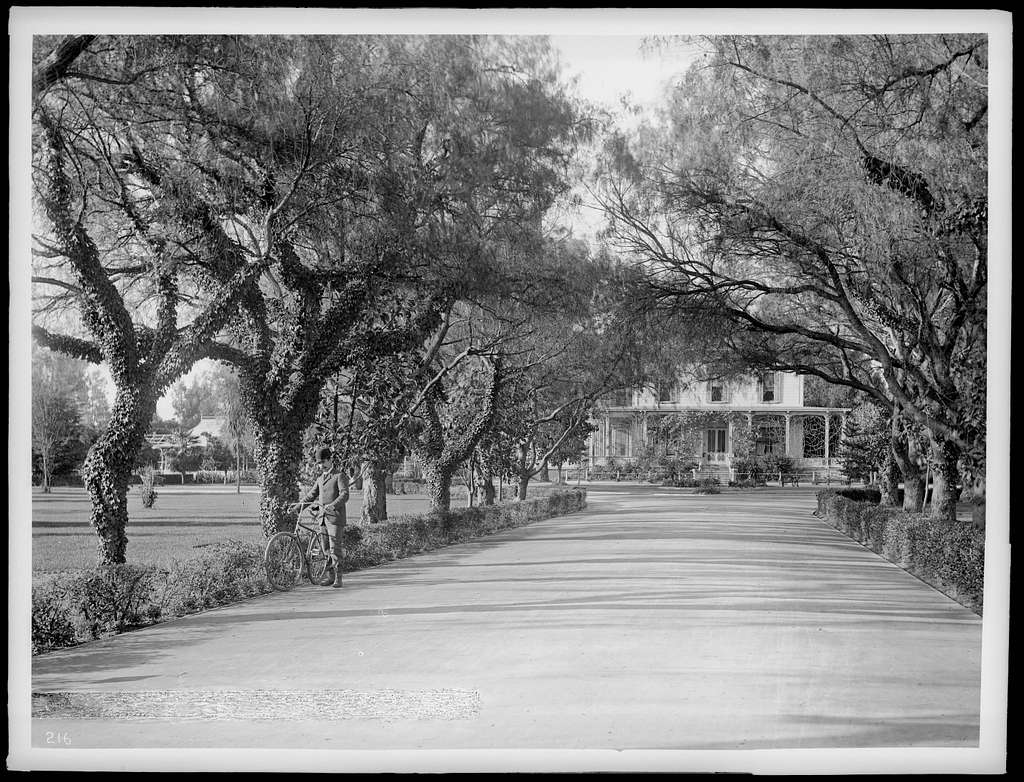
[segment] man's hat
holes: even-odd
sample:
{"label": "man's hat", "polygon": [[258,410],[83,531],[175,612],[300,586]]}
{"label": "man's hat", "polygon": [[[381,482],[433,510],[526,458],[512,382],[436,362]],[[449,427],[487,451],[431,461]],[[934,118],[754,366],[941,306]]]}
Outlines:
{"label": "man's hat", "polygon": [[320,447],[317,452],[317,461],[321,461],[325,459],[333,459],[333,453],[330,447]]}

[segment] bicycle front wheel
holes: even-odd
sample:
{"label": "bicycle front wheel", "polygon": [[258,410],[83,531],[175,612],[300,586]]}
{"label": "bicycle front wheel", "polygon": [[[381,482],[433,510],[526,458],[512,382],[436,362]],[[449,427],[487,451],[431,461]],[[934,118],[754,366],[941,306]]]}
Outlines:
{"label": "bicycle front wheel", "polygon": [[311,581],[318,586],[326,586],[333,583],[335,575],[335,570],[330,553],[325,550],[320,534],[314,534],[310,540],[308,551],[309,575]]}
{"label": "bicycle front wheel", "polygon": [[269,582],[273,588],[282,591],[286,591],[292,588],[299,580],[302,572],[304,559],[299,541],[293,533],[287,532],[278,532],[267,543],[264,558],[265,566]]}

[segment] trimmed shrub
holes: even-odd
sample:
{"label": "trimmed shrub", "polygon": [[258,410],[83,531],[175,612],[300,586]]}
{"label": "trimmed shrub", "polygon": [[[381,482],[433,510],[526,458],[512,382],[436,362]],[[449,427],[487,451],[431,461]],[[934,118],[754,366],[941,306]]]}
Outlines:
{"label": "trimmed shrub", "polygon": [[881,491],[876,488],[865,487],[863,488],[858,487],[856,488],[844,488],[836,490],[838,495],[857,502],[867,502],[877,504],[881,503]]}
{"label": "trimmed shrub", "polygon": [[167,570],[124,563],[37,579],[32,586],[32,654],[76,644],[270,591],[263,565],[263,546],[250,542],[229,541],[212,545],[198,557],[177,563]]}
{"label": "trimmed shrub", "polygon": [[50,579],[38,588],[34,584],[32,594],[31,637],[33,655],[49,649],[71,646],[78,642],[76,630],[68,610],[69,594],[66,578],[56,577]]}
{"label": "trimmed shrub", "polygon": [[716,478],[705,478],[698,480],[693,494],[716,494],[720,493],[719,482]]}
{"label": "trimmed shrub", "polygon": [[180,616],[233,602],[269,591],[263,560],[263,547],[256,543],[233,540],[211,544],[197,557],[175,563],[169,570],[161,571],[162,580],[155,588],[152,596],[161,615]]}
{"label": "trimmed shrub", "polygon": [[762,488],[766,486],[765,482],[763,481],[750,478],[743,478],[738,480],[728,482],[729,487],[742,488]]}
{"label": "trimmed shrub", "polygon": [[967,523],[937,521],[918,513],[909,513],[897,508],[882,506],[875,500],[860,501],[849,498],[849,494],[875,497],[877,489],[842,489],[819,491],[817,515],[828,523],[980,615],[983,608],[984,532]]}
{"label": "trimmed shrub", "polygon": [[97,637],[110,633],[116,633],[150,623],[159,616],[159,610],[153,603],[151,598],[160,575],[156,568],[125,563],[103,566],[83,573],[69,585],[70,605],[79,622],[79,627],[89,637]]}

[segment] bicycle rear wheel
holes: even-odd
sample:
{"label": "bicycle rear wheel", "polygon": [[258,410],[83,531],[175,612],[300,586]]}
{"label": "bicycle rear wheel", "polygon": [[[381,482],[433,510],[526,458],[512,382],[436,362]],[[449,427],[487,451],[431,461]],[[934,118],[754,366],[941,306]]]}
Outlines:
{"label": "bicycle rear wheel", "polygon": [[304,560],[299,541],[293,533],[287,532],[278,532],[268,541],[264,556],[264,561],[268,579],[273,588],[282,591],[287,591],[295,585],[301,576]]}
{"label": "bicycle rear wheel", "polygon": [[330,553],[325,549],[319,533],[311,538],[307,552],[310,581],[319,586],[326,586],[334,582],[335,570]]}

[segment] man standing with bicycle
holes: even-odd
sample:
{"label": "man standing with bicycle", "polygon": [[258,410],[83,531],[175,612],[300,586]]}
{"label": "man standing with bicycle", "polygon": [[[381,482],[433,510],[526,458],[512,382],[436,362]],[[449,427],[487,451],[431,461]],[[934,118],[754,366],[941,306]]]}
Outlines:
{"label": "man standing with bicycle", "polygon": [[335,568],[334,587],[338,588],[342,586],[342,536],[346,518],[345,504],[349,498],[348,477],[336,467],[332,451],[329,447],[322,447],[317,452],[317,460],[321,473],[311,490],[297,503],[289,507],[292,512],[297,511],[300,504],[316,501],[319,505],[331,544],[330,553]]}

